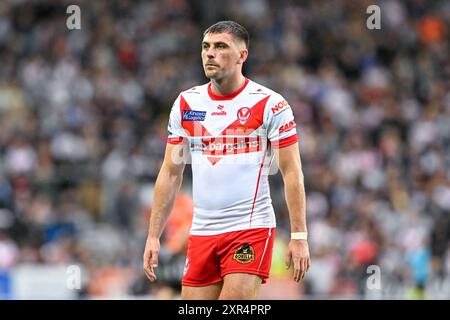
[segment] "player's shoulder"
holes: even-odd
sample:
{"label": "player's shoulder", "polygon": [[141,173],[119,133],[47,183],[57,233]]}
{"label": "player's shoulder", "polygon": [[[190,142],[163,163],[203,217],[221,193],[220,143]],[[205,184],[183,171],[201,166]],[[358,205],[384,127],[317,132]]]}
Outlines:
{"label": "player's shoulder", "polygon": [[270,115],[277,117],[281,114],[284,114],[284,111],[289,110],[290,108],[289,104],[285,98],[279,93],[267,87],[257,83],[253,82],[251,87],[249,89],[249,94],[257,92],[265,95],[269,97],[267,101],[265,110],[266,120]]}
{"label": "player's shoulder", "polygon": [[284,100],[284,99],[281,94],[263,85],[251,80],[249,83],[248,94],[251,95],[261,95],[262,97],[267,96],[269,97],[269,102],[273,102],[276,103],[276,102]]}
{"label": "player's shoulder", "polygon": [[174,107],[176,106],[181,108],[183,101],[187,102],[188,104],[197,102],[203,100],[204,95],[207,94],[207,84],[202,84],[204,85],[200,85],[194,86],[180,92],[175,100],[173,105]]}
{"label": "player's shoulder", "polygon": [[204,83],[206,84],[203,84],[191,87],[190,88],[180,92],[179,96],[193,96],[205,94],[207,91],[207,89],[208,83]]}

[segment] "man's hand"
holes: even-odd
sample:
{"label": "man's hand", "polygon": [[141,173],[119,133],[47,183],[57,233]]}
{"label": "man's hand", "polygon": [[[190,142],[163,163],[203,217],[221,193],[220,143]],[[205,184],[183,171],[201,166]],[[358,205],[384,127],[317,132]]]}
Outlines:
{"label": "man's hand", "polygon": [[154,282],[157,278],[154,270],[158,265],[158,257],[160,246],[160,244],[159,239],[155,238],[148,238],[147,240],[143,258],[143,263],[144,271],[146,275],[151,282]]}
{"label": "man's hand", "polygon": [[294,281],[298,282],[303,279],[311,264],[308,244],[306,240],[291,240],[288,246],[288,250],[286,256],[285,263],[286,261],[286,269],[289,269],[293,261],[294,269]]}

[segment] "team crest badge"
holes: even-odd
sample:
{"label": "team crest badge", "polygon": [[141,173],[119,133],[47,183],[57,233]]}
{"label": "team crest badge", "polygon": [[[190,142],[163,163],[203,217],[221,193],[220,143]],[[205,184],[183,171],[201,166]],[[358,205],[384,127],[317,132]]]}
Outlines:
{"label": "team crest badge", "polygon": [[237,117],[241,124],[243,124],[249,119],[251,115],[251,111],[250,108],[246,107],[242,107],[244,108],[240,108],[237,113]]}
{"label": "team crest badge", "polygon": [[245,243],[238,249],[236,251],[233,255],[233,259],[240,263],[245,264],[249,263],[255,260],[255,253],[253,247],[251,246],[247,243]]}

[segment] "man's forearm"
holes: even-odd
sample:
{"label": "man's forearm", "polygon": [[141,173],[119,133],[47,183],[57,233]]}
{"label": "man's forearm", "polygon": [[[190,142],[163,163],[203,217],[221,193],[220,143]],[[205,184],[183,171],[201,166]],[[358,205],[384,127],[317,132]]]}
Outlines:
{"label": "man's forearm", "polygon": [[303,182],[302,175],[298,173],[293,171],[294,172],[287,173],[284,178],[285,190],[285,194],[286,202],[288,207],[290,220],[291,232],[307,232],[306,215],[306,208],[305,191]]}
{"label": "man's forearm", "polygon": [[159,238],[161,235],[166,222],[171,211],[177,194],[180,188],[182,181],[182,175],[171,174],[169,170],[161,170],[156,182],[153,201],[152,209],[149,226],[149,237],[154,238]]}

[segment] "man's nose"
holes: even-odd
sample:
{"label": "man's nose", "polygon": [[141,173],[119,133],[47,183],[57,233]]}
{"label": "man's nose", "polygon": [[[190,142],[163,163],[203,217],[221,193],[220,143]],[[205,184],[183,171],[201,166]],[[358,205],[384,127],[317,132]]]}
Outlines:
{"label": "man's nose", "polygon": [[215,56],[215,50],[212,48],[208,48],[207,53],[206,51],[206,56],[210,59],[214,58]]}

